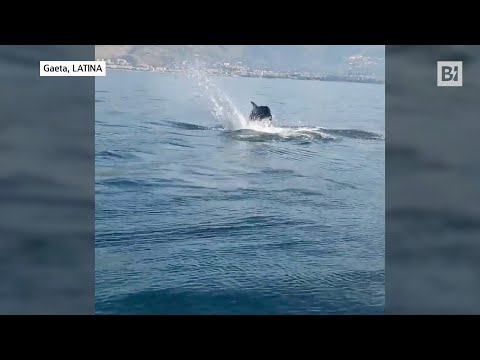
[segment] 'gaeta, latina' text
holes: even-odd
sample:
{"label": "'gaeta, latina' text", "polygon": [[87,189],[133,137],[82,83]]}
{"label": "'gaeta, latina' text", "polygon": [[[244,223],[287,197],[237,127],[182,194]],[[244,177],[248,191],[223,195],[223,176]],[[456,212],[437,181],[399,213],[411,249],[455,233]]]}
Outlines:
{"label": "'gaeta, latina' text", "polygon": [[[80,72],[102,72],[103,70],[101,65],[99,64],[92,65],[92,64],[74,64],[70,67],[73,73]],[[62,65],[56,66],[45,64],[43,68],[44,72],[63,72],[70,73],[70,68],[67,66]]]}

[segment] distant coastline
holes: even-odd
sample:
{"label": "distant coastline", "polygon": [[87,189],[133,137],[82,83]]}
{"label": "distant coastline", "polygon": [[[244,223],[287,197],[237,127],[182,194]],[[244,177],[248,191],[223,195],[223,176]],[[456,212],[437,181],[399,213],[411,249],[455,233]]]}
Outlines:
{"label": "distant coastline", "polygon": [[[323,74],[315,74],[307,73],[264,70],[241,69],[239,72],[236,68],[231,69],[223,67],[219,68],[205,68],[205,72],[209,75],[229,77],[269,78],[274,79],[308,80],[313,81],[351,82],[356,83],[383,84],[386,82],[385,81],[362,75],[345,75]],[[189,68],[178,68],[156,67],[146,65],[142,66],[135,66],[128,64],[123,65],[113,64],[107,64],[106,69],[118,71],[137,71],[144,72],[167,73],[189,73]]]}

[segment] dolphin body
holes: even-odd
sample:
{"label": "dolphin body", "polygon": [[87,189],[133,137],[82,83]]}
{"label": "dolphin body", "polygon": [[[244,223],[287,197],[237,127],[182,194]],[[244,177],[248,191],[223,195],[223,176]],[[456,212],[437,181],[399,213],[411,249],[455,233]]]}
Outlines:
{"label": "dolphin body", "polygon": [[249,117],[250,120],[260,120],[269,119],[270,123],[272,121],[272,117],[271,112],[268,106],[257,106],[252,100],[251,103],[253,107],[252,111]]}

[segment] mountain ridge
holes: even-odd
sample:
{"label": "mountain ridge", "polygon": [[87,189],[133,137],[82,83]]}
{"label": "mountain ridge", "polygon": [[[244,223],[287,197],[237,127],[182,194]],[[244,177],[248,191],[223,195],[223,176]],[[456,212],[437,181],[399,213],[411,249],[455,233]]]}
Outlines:
{"label": "mountain ridge", "polygon": [[206,65],[222,62],[240,63],[253,68],[267,68],[273,70],[282,70],[318,72],[344,74],[353,68],[358,67],[378,78],[384,78],[384,46],[370,45],[96,45],[96,57],[107,59],[124,59],[134,65],[167,66],[174,63],[198,61]]}

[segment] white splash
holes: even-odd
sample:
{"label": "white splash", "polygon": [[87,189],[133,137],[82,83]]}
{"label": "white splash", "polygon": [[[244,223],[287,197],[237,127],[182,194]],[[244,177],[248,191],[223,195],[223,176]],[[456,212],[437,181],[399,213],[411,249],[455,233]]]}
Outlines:
{"label": "white splash", "polygon": [[203,90],[204,94],[208,97],[212,104],[212,114],[227,130],[234,130],[247,129],[249,121],[239,110],[228,96],[219,88],[216,85],[207,74],[203,67],[199,66],[197,62],[197,65],[191,67],[189,74],[192,77],[196,80],[198,86]]}
{"label": "white splash", "polygon": [[[274,126],[268,121],[249,121],[248,117],[241,113],[229,96],[216,85],[209,76],[204,67],[200,65],[197,60],[195,65],[190,67],[189,75],[197,82],[197,84],[212,103],[212,115],[222,124],[224,128],[231,131],[244,130],[250,130],[261,133],[275,134],[284,137],[293,137],[300,136],[305,137],[322,135],[323,137],[332,138],[332,137],[324,133],[318,128],[310,128],[302,127],[298,128],[280,127]],[[276,115],[272,114],[274,119]]]}

